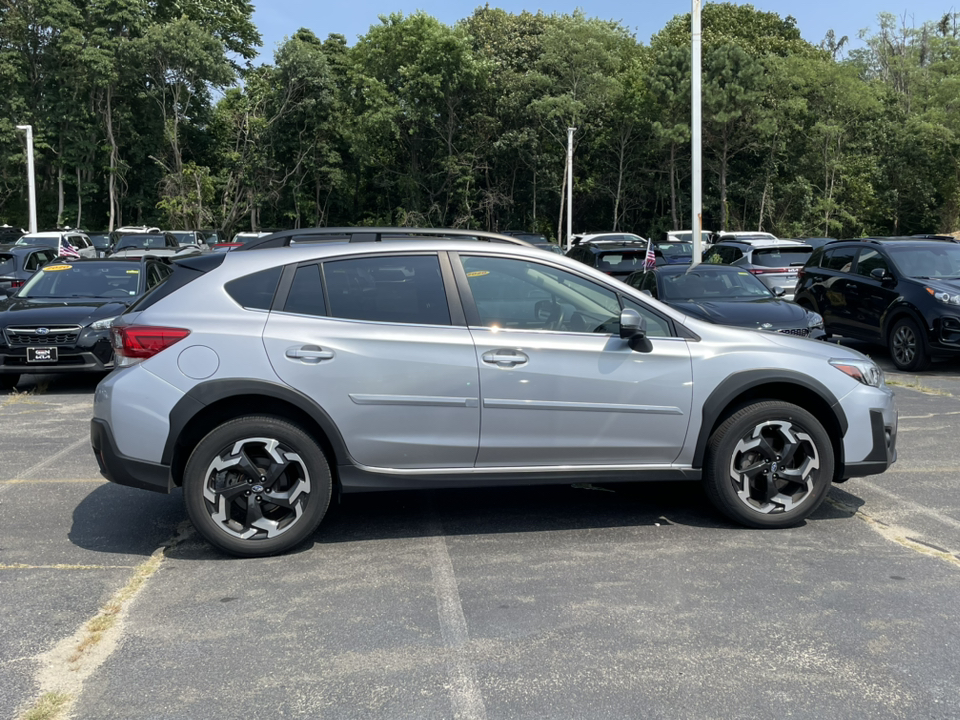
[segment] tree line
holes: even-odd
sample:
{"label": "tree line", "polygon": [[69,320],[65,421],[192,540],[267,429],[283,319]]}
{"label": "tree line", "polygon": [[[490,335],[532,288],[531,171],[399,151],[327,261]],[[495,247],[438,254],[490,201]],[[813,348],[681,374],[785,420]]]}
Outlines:
{"label": "tree line", "polygon": [[[345,37],[298,30],[277,48],[272,63],[253,64],[261,43],[247,0],[8,0],[0,6],[0,222],[26,225],[27,207],[23,123],[34,127],[39,225],[112,228],[125,223],[234,230],[325,225],[405,225],[537,231],[556,238],[562,225],[567,127],[574,131],[574,230],[620,230],[658,237],[666,230],[690,227],[690,15],[677,15],[645,45],[620,24],[583,15],[512,13],[486,6],[450,27],[423,13],[384,16],[350,47]],[[918,26],[884,13],[855,50],[831,32],[818,46],[803,40],[794,18],[718,2],[703,7],[703,174],[705,228],[767,230],[782,236],[851,236],[957,230],[960,224],[960,47],[956,12]]]}

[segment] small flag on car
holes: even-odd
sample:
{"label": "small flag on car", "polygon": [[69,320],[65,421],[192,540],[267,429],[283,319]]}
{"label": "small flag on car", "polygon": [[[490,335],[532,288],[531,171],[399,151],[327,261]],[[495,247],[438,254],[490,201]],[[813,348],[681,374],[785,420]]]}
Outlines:
{"label": "small flag on car", "polygon": [[644,271],[655,268],[656,264],[656,257],[651,245],[651,240],[648,238],[646,252],[643,265]]}
{"label": "small flag on car", "polygon": [[79,259],[80,255],[77,249],[72,246],[68,241],[62,241],[60,249],[60,257],[67,258],[74,258]]}

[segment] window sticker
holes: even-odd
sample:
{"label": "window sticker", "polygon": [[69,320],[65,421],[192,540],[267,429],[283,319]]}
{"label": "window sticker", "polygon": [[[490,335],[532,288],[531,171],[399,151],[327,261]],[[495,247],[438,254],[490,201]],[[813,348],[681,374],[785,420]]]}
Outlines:
{"label": "window sticker", "polygon": [[467,277],[477,277],[484,276],[489,274],[489,271],[473,271],[468,273],[467,272]]}
{"label": "window sticker", "polygon": [[44,272],[54,272],[68,270],[72,268],[72,265],[63,264],[61,265],[53,265],[47,266],[43,268]]}

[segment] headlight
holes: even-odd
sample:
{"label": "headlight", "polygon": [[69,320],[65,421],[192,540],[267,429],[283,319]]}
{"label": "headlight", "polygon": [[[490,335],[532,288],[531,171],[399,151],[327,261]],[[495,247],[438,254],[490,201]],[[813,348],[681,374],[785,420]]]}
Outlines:
{"label": "headlight", "polygon": [[943,290],[939,290],[931,287],[925,287],[926,291],[932,295],[937,300],[946,304],[960,306],[960,294],[952,294],[949,292]]}
{"label": "headlight", "polygon": [[114,316],[96,321],[89,326],[91,330],[108,330],[111,326],[113,322],[119,316]]}
{"label": "headlight", "polygon": [[828,362],[841,371],[858,381],[866,385],[879,388],[883,386],[884,382],[884,376],[882,370],[875,364],[871,361],[867,360],[843,359],[832,359]]}
{"label": "headlight", "polygon": [[807,327],[812,329],[815,328],[823,328],[823,319],[821,315],[817,313],[812,311],[808,311]]}

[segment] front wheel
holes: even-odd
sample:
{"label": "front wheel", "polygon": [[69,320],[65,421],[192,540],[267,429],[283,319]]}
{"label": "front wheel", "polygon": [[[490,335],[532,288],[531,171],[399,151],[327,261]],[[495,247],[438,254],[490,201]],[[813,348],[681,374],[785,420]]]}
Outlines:
{"label": "front wheel", "polygon": [[814,512],[823,500],[832,481],[834,470],[834,450],[827,433],[816,418],[804,409],[789,403],[777,401],[763,401],[751,404],[736,412],[715,430],[708,443],[703,479],[709,499],[724,515],[746,526],[758,528],[783,528],[797,525]]}
{"label": "front wheel", "polygon": [[194,449],[185,468],[183,484],[185,502],[189,517],[200,534],[212,544],[230,554],[242,557],[257,557],[281,553],[299,544],[315,531],[327,509],[332,492],[332,477],[327,460],[315,441],[299,427],[274,417],[264,416],[246,416],[229,421],[212,430]]}
{"label": "front wheel", "polygon": [[888,346],[892,361],[899,371],[916,372],[924,370],[929,367],[930,359],[921,332],[917,325],[912,319],[904,317],[898,320],[890,330]]}

